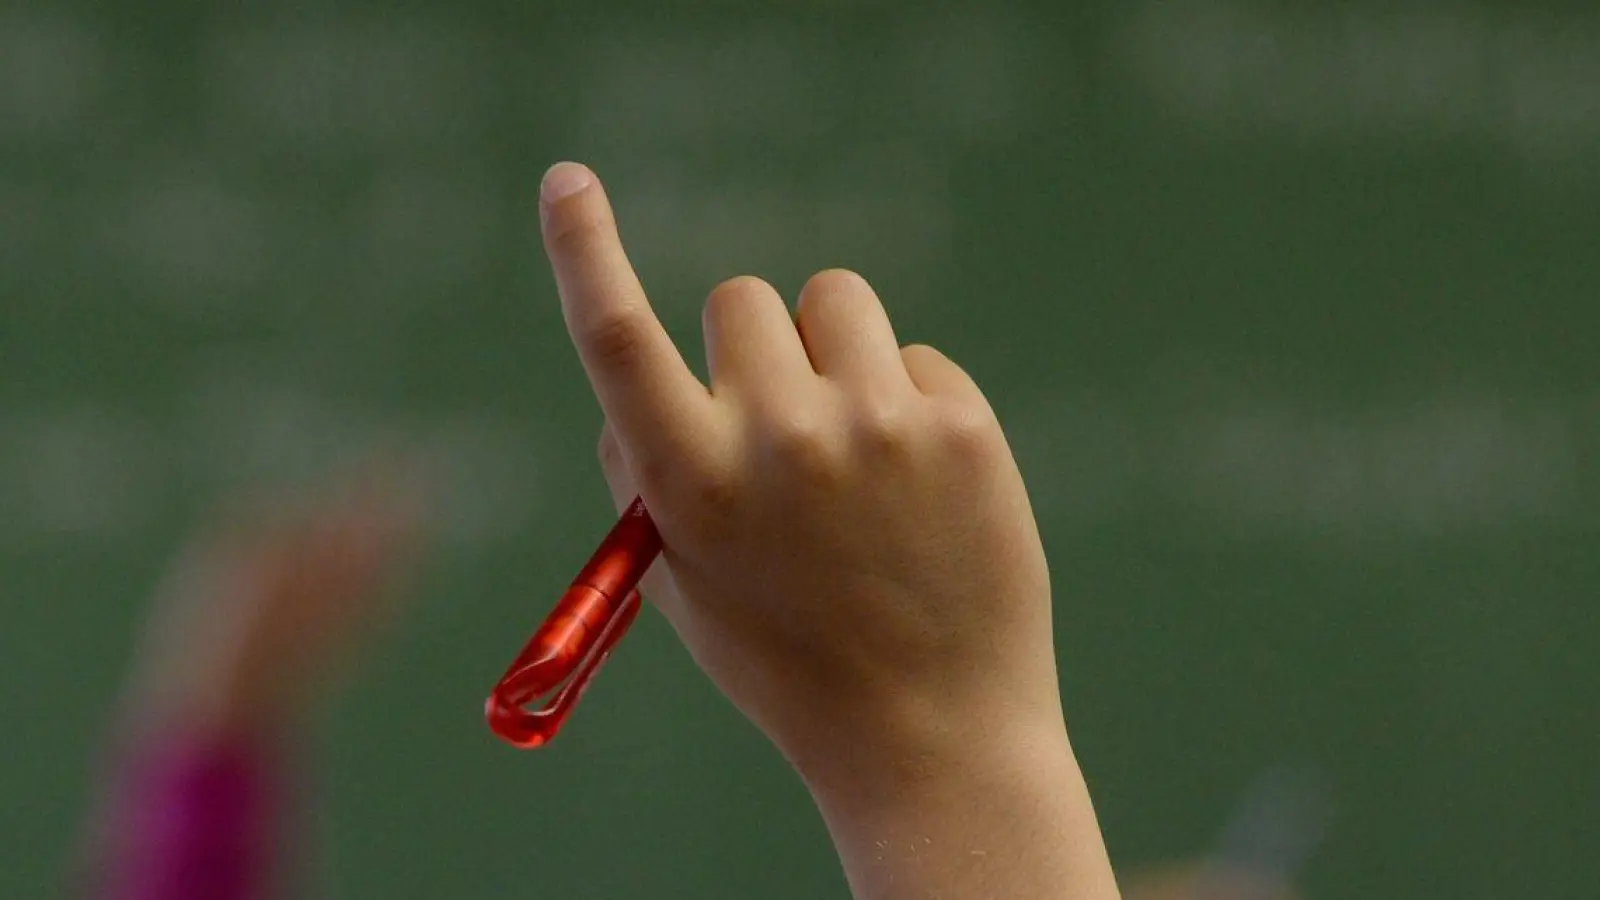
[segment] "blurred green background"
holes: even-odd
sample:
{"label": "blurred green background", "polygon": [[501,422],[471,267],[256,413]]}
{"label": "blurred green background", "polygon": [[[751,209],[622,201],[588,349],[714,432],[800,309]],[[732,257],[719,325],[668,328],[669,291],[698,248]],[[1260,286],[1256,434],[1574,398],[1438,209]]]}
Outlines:
{"label": "blurred green background", "polygon": [[1311,761],[1332,779],[1337,820],[1302,879],[1312,897],[1592,897],[1600,878],[1600,551],[1600,16],[1510,1],[1494,4],[1056,4],[962,9],[910,3],[590,3],[580,11],[486,2],[288,7],[86,2],[0,7],[0,647],[8,678],[0,699],[0,896],[42,896],[56,883],[89,803],[91,761],[154,577],[201,516],[240,489],[309,477],[376,444],[424,447],[450,485],[433,552],[405,622],[376,652],[305,762],[318,800],[307,815],[317,897],[844,897],[844,882],[807,795],[777,757],[697,673],[659,617],[648,612],[553,748],[526,755],[497,744],[480,722],[483,695],[611,519],[591,453],[599,418],[566,337],[537,241],[536,180],[560,158],[588,161],[609,182],[635,262],[672,332],[697,356],[700,300],[723,277],[759,273],[791,296],[813,270],[848,265],[874,280],[904,339],[935,343],[968,366],[998,407],[1029,479],[1053,564],[1067,715],[1120,871],[1203,852],[1255,774],[1284,759]]}

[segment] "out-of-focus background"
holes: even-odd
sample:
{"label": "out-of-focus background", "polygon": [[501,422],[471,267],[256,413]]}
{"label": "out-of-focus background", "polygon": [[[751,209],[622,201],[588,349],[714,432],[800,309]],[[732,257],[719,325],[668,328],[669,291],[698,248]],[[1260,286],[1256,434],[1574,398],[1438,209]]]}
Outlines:
{"label": "out-of-focus background", "polygon": [[536,179],[557,158],[588,161],[609,182],[635,262],[674,335],[697,356],[699,304],[717,280],[755,272],[792,295],[814,269],[848,265],[875,281],[904,339],[936,343],[971,369],[999,409],[1032,487],[1057,583],[1058,636],[1069,721],[1120,870],[1203,853],[1251,778],[1286,758],[1321,767],[1338,817],[1300,880],[1312,897],[1593,897],[1600,821],[1600,207],[1600,16],[1553,4],[1047,3],[958,11],[913,3],[589,3],[583,13],[465,0],[449,4],[347,4],[308,13],[176,3],[61,3],[0,7],[0,650],[8,682],[0,695],[0,896],[40,896],[56,879],[87,810],[90,764],[155,576],[196,519],[237,490],[306,478],[375,446],[421,447],[448,489],[420,593],[307,758],[317,795],[307,850],[328,897],[844,897],[827,838],[799,782],[695,670],[659,617],[647,612],[555,746],[529,755],[500,746],[481,724],[481,698],[612,518],[591,454],[599,418],[565,334],[537,240]]}

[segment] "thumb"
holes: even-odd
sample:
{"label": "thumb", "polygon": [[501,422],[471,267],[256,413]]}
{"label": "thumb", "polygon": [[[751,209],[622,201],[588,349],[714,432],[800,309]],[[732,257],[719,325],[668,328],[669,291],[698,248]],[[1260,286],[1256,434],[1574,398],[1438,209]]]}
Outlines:
{"label": "thumb", "polygon": [[[601,467],[615,507],[619,514],[626,510],[638,493],[634,480],[626,465],[621,446],[608,420],[602,427],[597,451]],[[658,558],[640,582],[639,590],[645,601],[671,612],[681,605],[681,599],[664,559]]]}

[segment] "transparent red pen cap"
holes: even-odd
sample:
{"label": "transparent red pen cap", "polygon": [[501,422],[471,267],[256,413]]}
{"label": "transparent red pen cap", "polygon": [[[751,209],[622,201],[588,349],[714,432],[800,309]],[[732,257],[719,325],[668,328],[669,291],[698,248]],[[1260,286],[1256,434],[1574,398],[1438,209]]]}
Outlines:
{"label": "transparent red pen cap", "polygon": [[[638,615],[642,602],[637,590],[631,590],[619,604],[592,588],[580,585],[569,589],[556,611],[533,637],[487,699],[484,713],[490,729],[507,743],[526,750],[543,746],[555,737],[587,687]],[[549,698],[535,710],[527,708],[544,696]]]}
{"label": "transparent red pen cap", "polygon": [[[556,735],[586,688],[638,614],[642,601],[635,587],[661,550],[661,539],[641,500],[635,498],[554,608],[505,673],[486,702],[485,716],[490,729],[505,741],[522,749],[544,746]],[[541,707],[528,708],[542,698],[547,698]]]}

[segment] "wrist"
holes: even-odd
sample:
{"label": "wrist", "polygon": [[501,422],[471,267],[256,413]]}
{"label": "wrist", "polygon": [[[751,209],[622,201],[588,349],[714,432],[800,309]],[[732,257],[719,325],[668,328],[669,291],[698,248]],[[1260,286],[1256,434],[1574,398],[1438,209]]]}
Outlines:
{"label": "wrist", "polygon": [[890,688],[857,682],[850,690],[814,691],[803,715],[791,715],[773,732],[783,752],[812,793],[822,799],[832,795],[867,799],[881,792],[898,794],[971,771],[1003,768],[1017,764],[1020,759],[1072,759],[1051,655],[1041,657],[1052,664],[990,672],[988,677],[944,679],[919,687],[899,683]]}
{"label": "wrist", "polygon": [[1067,896],[1114,899],[1118,892],[1085,782],[1059,716],[1020,716],[951,730],[943,738],[916,745],[900,745],[897,753],[856,757],[856,765],[826,766],[827,776],[808,775],[805,780],[822,815],[856,897],[866,900],[895,900],[936,895],[958,899],[1000,896]]}
{"label": "wrist", "polygon": [[847,728],[836,729],[829,740],[813,742],[811,752],[791,754],[791,762],[823,811],[836,810],[850,815],[891,813],[897,807],[916,804],[972,786],[1027,777],[1054,775],[1076,776],[1077,766],[1061,715],[1051,710],[1007,711],[997,713],[939,719],[922,716],[876,718],[866,736]]}

